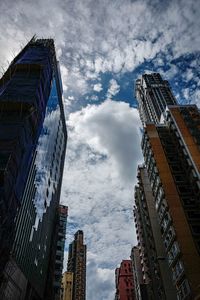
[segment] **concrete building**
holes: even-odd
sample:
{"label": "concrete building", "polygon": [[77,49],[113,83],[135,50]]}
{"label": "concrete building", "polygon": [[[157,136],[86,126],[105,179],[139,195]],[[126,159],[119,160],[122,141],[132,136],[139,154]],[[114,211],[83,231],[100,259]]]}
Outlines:
{"label": "concrete building", "polygon": [[[196,105],[177,105],[167,82],[163,81],[159,74],[143,75],[141,79],[136,82],[136,96],[138,101],[140,114],[144,127],[144,132],[142,142],[142,149],[144,157],[145,165],[138,168],[138,184],[135,189],[135,206],[134,211],[140,256],[143,274],[151,291],[157,292],[154,299],[163,299],[158,297],[173,298],[173,289],[171,289],[170,276],[175,289],[175,299],[183,300],[200,299],[200,239],[199,235],[200,229],[200,207],[199,203],[200,191],[200,113]],[[162,124],[159,122],[162,117]]]}
{"label": "concrete building", "polygon": [[55,227],[59,203],[66,147],[67,135],[62,97],[62,85],[53,39],[39,39],[33,38],[15,58],[0,81],[0,105],[1,109],[0,124],[0,154],[1,160],[0,179],[1,183],[0,188],[0,210],[1,214],[0,225],[0,298],[6,300],[30,299],[39,300],[44,299],[52,247],[53,236],[55,232]]}
{"label": "concrete building", "polygon": [[131,251],[131,256],[133,275],[134,284],[135,296],[136,300],[148,300],[148,294],[149,284],[148,286],[149,281],[147,281],[145,272],[144,271],[144,265],[145,261],[142,260],[141,257],[142,252],[138,249],[140,248],[136,246],[134,246]]}
{"label": "concrete building", "polygon": [[85,300],[86,298],[86,249],[87,249],[85,244],[84,243],[84,235],[82,230],[78,230],[75,234],[74,237],[74,241],[69,245],[68,262],[67,267],[67,271],[73,273],[73,289],[72,300]]}
{"label": "concrete building", "polygon": [[155,206],[155,202],[147,172],[144,166],[140,166],[138,169],[138,184],[135,188],[135,203],[134,214],[135,218],[136,230],[138,241],[138,249],[141,256],[141,262],[143,273],[143,282],[149,285],[147,289],[148,299],[153,299],[157,300],[166,299],[170,300],[176,299],[176,291],[172,279],[170,275],[168,263],[163,240],[161,234],[159,222]]}
{"label": "concrete building", "polygon": [[177,103],[175,98],[170,88],[168,81],[162,79],[161,75],[158,73],[154,73],[150,74],[146,74],[142,75],[142,78],[136,81],[135,92],[136,98],[138,102],[138,107],[140,115],[141,120],[144,125],[151,122],[155,123],[159,123],[162,114],[165,110],[168,105],[176,105]]}
{"label": "concrete building", "polygon": [[200,252],[199,234],[200,226],[199,220],[200,214],[199,200],[200,190],[200,151],[199,147],[200,143],[200,114],[198,108],[194,106],[177,106],[169,107],[165,117],[165,125],[147,124],[142,143],[142,148],[149,179],[153,191],[155,202],[155,207],[158,215],[162,238],[164,242],[172,277],[177,290],[177,295],[178,299],[198,299],[200,296]]}
{"label": "concrete building", "polygon": [[61,300],[72,300],[73,298],[72,299],[73,285],[73,273],[71,272],[66,272],[63,274],[62,283],[62,295]]}
{"label": "concrete building", "polygon": [[116,289],[115,300],[135,300],[135,293],[133,277],[132,264],[131,260],[123,260],[121,263],[119,268],[116,268],[115,273],[115,281]]}

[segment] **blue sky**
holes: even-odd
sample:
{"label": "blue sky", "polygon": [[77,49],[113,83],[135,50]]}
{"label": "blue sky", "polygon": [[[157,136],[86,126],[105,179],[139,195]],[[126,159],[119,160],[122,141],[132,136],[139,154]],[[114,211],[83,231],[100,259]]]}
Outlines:
{"label": "blue sky", "polygon": [[60,62],[64,91],[63,95],[69,136],[63,182],[61,202],[69,206],[69,215],[67,233],[67,247],[77,229],[84,230],[88,250],[87,283],[87,300],[109,300],[114,298],[114,268],[123,260],[130,256],[131,247],[136,243],[132,212],[137,165],[142,162],[140,147],[140,124],[134,96],[134,81],[145,72],[159,72],[169,81],[175,95],[180,103],[195,103],[200,106],[200,82],[199,73],[200,55],[199,48],[200,8],[198,1],[176,0],[171,1],[145,0],[117,0],[113,1],[103,0],[37,0],[33,1],[15,0],[1,0],[0,5],[1,16],[0,23],[0,65],[3,72],[22,46],[35,34],[39,37],[55,39],[57,55]]}

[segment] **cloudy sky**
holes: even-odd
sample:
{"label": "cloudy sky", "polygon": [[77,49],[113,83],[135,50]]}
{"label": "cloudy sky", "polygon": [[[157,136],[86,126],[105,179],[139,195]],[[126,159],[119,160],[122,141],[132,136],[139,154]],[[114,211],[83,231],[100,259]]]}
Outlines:
{"label": "cloudy sky", "polygon": [[169,80],[175,95],[180,103],[200,103],[200,81],[199,74],[200,54],[199,50],[200,6],[198,1],[178,0],[169,1],[144,0],[78,0],[0,0],[1,17],[0,22],[0,71],[4,72],[11,60],[33,35],[45,38],[51,37],[55,39],[57,54],[60,62],[63,82],[66,117],[69,136],[62,191],[62,203],[69,205],[67,244],[71,241],[76,230],[83,229],[88,248],[87,287],[87,300],[112,300],[114,296],[114,270],[121,260],[129,257],[132,245],[136,244],[132,213],[134,184],[136,183],[136,172],[138,163],[142,161],[140,149],[140,124],[134,96],[134,81],[145,72],[160,72],[164,78]]}

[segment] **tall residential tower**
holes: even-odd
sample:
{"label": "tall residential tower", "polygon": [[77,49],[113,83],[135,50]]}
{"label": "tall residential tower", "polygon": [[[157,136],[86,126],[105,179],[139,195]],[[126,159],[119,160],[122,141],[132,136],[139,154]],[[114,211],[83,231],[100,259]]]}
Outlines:
{"label": "tall residential tower", "polygon": [[173,105],[177,104],[176,100],[170,88],[168,81],[162,79],[161,75],[158,73],[154,73],[150,74],[146,74],[142,75],[142,78],[137,80],[136,83],[135,93],[137,98],[139,111],[141,120],[144,126],[148,122],[158,123],[160,122],[160,118],[162,114],[165,110],[168,105]]}
{"label": "tall residential tower", "polygon": [[78,230],[75,234],[74,237],[74,241],[69,245],[68,262],[67,267],[67,271],[73,273],[73,287],[72,300],[85,300],[86,298],[86,246],[84,243],[84,235],[82,230]]}
{"label": "tall residential tower", "polygon": [[[145,165],[139,168],[138,179],[135,197],[135,218],[138,237],[138,247],[141,254],[142,261],[148,269],[144,270],[149,278],[149,286],[154,294],[153,299],[200,299],[200,238],[199,234],[200,228],[200,127],[200,113],[196,105],[177,105],[168,87],[164,94],[163,85],[159,83],[150,85],[143,94],[142,103],[139,88],[136,87],[140,113],[145,127],[142,142],[142,147]],[[157,73],[149,75],[143,75],[143,78],[159,77]],[[157,102],[156,95],[160,95],[159,101],[160,109],[156,110]],[[158,123],[162,112],[163,114],[163,123]],[[154,106],[154,113],[150,115],[150,109]],[[147,89],[150,88],[151,94]],[[152,92],[155,87],[156,91]],[[158,280],[159,284],[154,281]]]}

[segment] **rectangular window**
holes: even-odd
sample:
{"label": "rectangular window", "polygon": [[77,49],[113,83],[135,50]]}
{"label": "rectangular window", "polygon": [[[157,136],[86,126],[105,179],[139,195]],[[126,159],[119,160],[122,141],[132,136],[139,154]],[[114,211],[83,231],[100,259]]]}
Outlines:
{"label": "rectangular window", "polygon": [[155,199],[156,203],[156,208],[158,211],[158,208],[161,202],[162,197],[163,199],[164,193],[163,188],[160,186],[158,190],[158,191],[157,195]]}
{"label": "rectangular window", "polygon": [[186,278],[182,283],[179,289],[178,296],[178,300],[182,300],[186,299],[189,294],[190,296],[190,287],[188,282]]}
{"label": "rectangular window", "polygon": [[177,242],[175,240],[171,247],[168,253],[168,257],[169,265],[171,265],[177,257],[180,252],[180,250]]}
{"label": "rectangular window", "polygon": [[171,226],[168,231],[165,237],[164,243],[166,248],[168,248],[171,243],[175,237],[175,232],[172,226]]}
{"label": "rectangular window", "polygon": [[171,218],[168,212],[167,212],[163,218],[162,222],[161,223],[161,228],[162,234],[165,233],[165,232],[169,225],[171,221]]}
{"label": "rectangular window", "polygon": [[160,208],[159,208],[158,212],[160,220],[162,219],[165,212],[166,212],[168,205],[167,207],[167,203],[165,199],[164,198],[161,202]]}
{"label": "rectangular window", "polygon": [[182,263],[179,259],[173,269],[173,280],[176,282],[180,277],[183,273],[184,271],[183,263]]}

